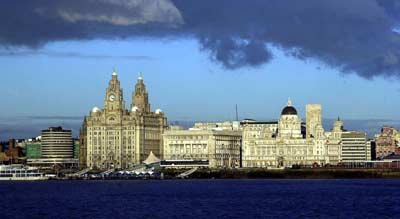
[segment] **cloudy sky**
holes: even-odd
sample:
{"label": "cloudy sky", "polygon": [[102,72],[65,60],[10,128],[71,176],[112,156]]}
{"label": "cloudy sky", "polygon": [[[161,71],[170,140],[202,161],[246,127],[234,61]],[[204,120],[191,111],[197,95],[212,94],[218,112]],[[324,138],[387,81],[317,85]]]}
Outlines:
{"label": "cloudy sky", "polygon": [[300,1],[278,0],[254,0],[250,1],[232,0],[83,0],[79,1],[59,0],[17,0],[2,2],[0,9],[0,54],[1,78],[0,138],[23,133],[27,136],[26,124],[40,124],[43,128],[48,124],[67,124],[72,121],[77,124],[95,106],[103,107],[105,90],[113,68],[117,69],[124,91],[124,96],[128,107],[138,72],[142,72],[149,91],[152,108],[162,108],[170,120],[231,120],[235,118],[235,104],[239,104],[239,117],[266,120],[277,119],[289,96],[303,118],[306,103],[322,103],[325,118],[361,119],[400,120],[398,112],[400,105],[400,2],[395,0],[318,0]]}

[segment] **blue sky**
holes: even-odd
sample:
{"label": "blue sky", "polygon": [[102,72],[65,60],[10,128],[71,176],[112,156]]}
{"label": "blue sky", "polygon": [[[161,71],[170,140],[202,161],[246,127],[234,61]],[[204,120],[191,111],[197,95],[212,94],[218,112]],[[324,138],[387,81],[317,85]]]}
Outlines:
{"label": "blue sky", "polygon": [[[325,118],[334,118],[338,116],[349,119],[366,119],[370,118],[389,119],[398,119],[399,97],[399,86],[397,80],[378,78],[368,80],[355,75],[345,75],[315,60],[300,60],[285,56],[279,49],[273,48],[274,58],[271,62],[255,68],[245,67],[234,70],[228,70],[219,63],[209,59],[208,54],[200,51],[197,41],[189,39],[171,39],[167,40],[147,39],[116,41],[97,40],[76,42],[72,41],[47,44],[38,54],[19,56],[6,56],[0,57],[3,103],[0,111],[2,116],[84,116],[94,106],[103,106],[105,92],[113,67],[117,69],[124,91],[124,97],[129,107],[133,89],[139,71],[143,72],[144,79],[149,91],[152,108],[162,108],[170,120],[234,120],[235,103],[239,105],[240,118],[277,119],[281,109],[286,103],[288,96],[292,99],[299,112],[304,115],[305,103],[319,103],[323,105],[323,114]],[[47,53],[63,53],[78,52],[84,55],[98,56],[107,55],[111,57],[104,58],[58,57],[43,55]],[[124,56],[135,56],[146,57],[137,59]]]}

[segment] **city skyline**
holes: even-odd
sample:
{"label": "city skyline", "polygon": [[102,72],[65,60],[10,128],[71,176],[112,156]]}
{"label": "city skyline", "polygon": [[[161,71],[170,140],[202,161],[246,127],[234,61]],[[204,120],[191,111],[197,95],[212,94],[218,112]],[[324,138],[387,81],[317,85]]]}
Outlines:
{"label": "city skyline", "polygon": [[1,211],[5,218],[187,218],[397,218],[400,180],[400,0],[114,0],[14,0],[0,2],[0,39],[0,189],[3,193]]}

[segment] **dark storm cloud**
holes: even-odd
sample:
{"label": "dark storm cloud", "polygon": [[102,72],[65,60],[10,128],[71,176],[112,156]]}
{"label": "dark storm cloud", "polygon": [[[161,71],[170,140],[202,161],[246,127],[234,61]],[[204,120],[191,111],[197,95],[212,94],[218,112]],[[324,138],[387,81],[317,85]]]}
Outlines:
{"label": "dark storm cloud", "polygon": [[148,56],[144,56],[136,55],[138,56],[130,55],[132,56],[127,55],[123,56],[118,55],[100,54],[86,54],[78,52],[67,52],[49,51],[27,50],[12,50],[7,49],[3,50],[0,50],[0,57],[19,56],[17,57],[33,56],[40,55],[47,56],[53,58],[69,58],[90,59],[119,59],[140,60],[151,60],[155,58]]}
{"label": "dark storm cloud", "polygon": [[301,59],[313,59],[346,73],[355,73],[366,78],[381,76],[400,78],[400,36],[399,32],[400,4],[398,0],[315,0],[299,1],[281,0],[200,0],[88,0],[74,1],[60,0],[56,1],[48,0],[26,1],[17,0],[3,2],[0,11],[0,43],[8,49],[23,46],[36,48],[48,42],[66,40],[111,39],[125,39],[141,37],[159,38],[164,37],[172,38],[191,37],[199,40],[201,49],[209,53],[212,59],[223,64],[228,70],[248,66],[259,66],[270,61],[273,57],[269,48],[274,47],[284,50],[285,54]]}

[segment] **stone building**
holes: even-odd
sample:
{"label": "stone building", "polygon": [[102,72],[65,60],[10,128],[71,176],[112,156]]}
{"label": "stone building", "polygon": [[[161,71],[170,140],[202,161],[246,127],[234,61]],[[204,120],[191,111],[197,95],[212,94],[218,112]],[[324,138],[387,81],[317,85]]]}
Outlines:
{"label": "stone building", "polygon": [[152,112],[149,104],[148,95],[142,76],[139,76],[132,95],[132,103],[129,111],[126,108],[122,89],[116,72],[114,70],[106,92],[103,109],[96,107],[92,109],[88,117],[85,118],[80,132],[80,162],[82,166],[101,169],[120,168],[126,168],[132,165],[139,164],[145,160],[152,151],[157,157],[163,157],[162,142],[162,134],[167,125],[167,120],[160,108]]}
{"label": "stone building", "polygon": [[192,129],[211,130],[219,129],[224,130],[241,130],[240,122],[236,121],[227,121],[223,122],[199,122],[195,123]]}
{"label": "stone building", "polygon": [[164,150],[164,160],[205,160],[209,161],[209,166],[212,167],[229,168],[240,167],[240,156],[241,140],[242,136],[241,131],[237,131],[217,129],[193,129],[189,130],[168,130],[163,134]]}
{"label": "stone building", "polygon": [[243,167],[289,167],[293,165],[314,165],[337,164],[340,160],[340,151],[341,135],[343,123],[340,121],[335,122],[333,132],[325,132],[322,123],[322,110],[320,105],[315,104],[307,105],[306,110],[306,123],[303,123],[296,110],[289,99],[287,106],[282,110],[280,118],[277,122],[257,122],[252,120],[242,121],[242,127],[243,131],[242,156]]}
{"label": "stone building", "polygon": [[6,153],[9,158],[14,161],[14,160],[18,160],[22,155],[22,151],[20,147],[17,146],[17,141],[14,139],[9,139],[8,149],[7,149]]}
{"label": "stone building", "polygon": [[334,120],[333,128],[331,132],[325,132],[326,139],[328,140],[324,143],[326,143],[328,159],[329,159],[330,163],[334,165],[340,163],[342,160],[341,154],[342,148],[342,134],[345,130],[344,129],[344,123],[338,118],[335,122]]}
{"label": "stone building", "polygon": [[18,146],[17,145],[17,141],[14,139],[9,139],[8,144],[8,149],[6,150],[3,151],[5,152],[1,155],[1,159],[0,162],[19,163],[24,163],[25,161],[25,159],[23,157],[22,148]]}
{"label": "stone building", "polygon": [[375,136],[375,144],[376,158],[382,158],[391,154],[396,154],[400,155],[399,144],[399,137],[400,139],[399,133],[395,128],[387,126],[385,126],[381,129],[381,133]]}
{"label": "stone building", "polygon": [[321,105],[317,104],[309,104],[307,105],[306,106],[306,136],[311,138],[316,136],[317,132],[317,130],[322,128],[322,112]]}

